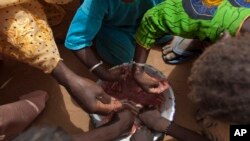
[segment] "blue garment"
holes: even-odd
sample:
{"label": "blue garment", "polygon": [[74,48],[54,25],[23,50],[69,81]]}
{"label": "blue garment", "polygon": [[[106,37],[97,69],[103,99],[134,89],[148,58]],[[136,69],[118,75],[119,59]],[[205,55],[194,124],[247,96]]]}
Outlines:
{"label": "blue garment", "polygon": [[78,10],[74,17],[67,34],[65,45],[68,49],[73,50],[78,50],[92,45],[95,38],[95,46],[99,54],[103,60],[113,65],[121,64],[122,63],[131,61],[134,55],[135,45],[134,35],[143,15],[146,11],[164,0],[136,0],[132,1],[124,0],[85,0],[81,6]]}

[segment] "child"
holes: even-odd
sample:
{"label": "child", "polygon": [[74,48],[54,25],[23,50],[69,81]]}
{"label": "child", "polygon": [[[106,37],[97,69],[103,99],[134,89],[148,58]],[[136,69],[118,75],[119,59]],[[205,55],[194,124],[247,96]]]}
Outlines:
{"label": "child", "polygon": [[[146,11],[164,0],[85,0],[81,6],[78,10],[72,22],[70,27],[66,38],[65,45],[68,49],[74,51],[78,58],[93,72],[99,77],[104,80],[113,81],[121,80],[124,76],[122,71],[117,73],[112,73],[108,71],[109,65],[113,66],[121,64],[125,62],[131,62],[134,55],[135,46],[135,42],[134,38],[135,32],[143,15]],[[168,41],[172,36],[168,36],[161,40]]]}
{"label": "child", "polygon": [[[180,36],[186,38],[196,38],[202,41],[208,41],[212,43],[219,39],[221,35],[226,29],[233,37],[244,31],[249,32],[250,22],[249,18],[250,14],[249,2],[242,0],[238,0],[237,6],[234,0],[217,0],[212,2],[216,3],[211,3],[212,1],[208,0],[167,0],[158,5],[151,9],[145,14],[139,27],[136,34],[136,38],[137,46],[136,53],[134,59],[136,63],[145,63],[150,49],[155,45],[157,39],[169,34]],[[140,66],[142,65],[134,65],[134,70],[138,70],[134,74],[136,80],[142,87],[142,88],[148,92],[152,92],[151,88],[158,89],[154,91],[160,92],[164,91],[157,81],[154,82],[150,79],[145,79],[146,74],[142,76],[143,70]],[[158,87],[154,85],[158,83]]]}
{"label": "child", "polygon": [[[41,70],[45,73],[51,74],[59,83],[66,87],[66,88],[75,100],[80,103],[81,107],[85,109],[86,111],[91,113],[96,112],[104,113],[113,111],[116,108],[121,107],[121,104],[117,103],[114,106],[114,101],[109,105],[111,101],[110,97],[98,86],[93,82],[85,78],[82,78],[70,70],[63,62],[60,56],[50,28],[47,21],[43,6],[39,2],[38,0],[13,0],[11,1],[1,1],[0,4],[0,22],[1,20],[0,29],[0,54],[4,57],[11,58],[30,65],[37,68]],[[68,0],[46,0],[46,2],[55,3],[65,3],[70,1]],[[100,101],[96,99],[100,97]],[[103,102],[107,104],[103,104]]]}
{"label": "child", "polygon": [[207,49],[194,64],[192,69],[190,78],[191,90],[190,96],[197,104],[201,109],[199,117],[198,117],[202,124],[206,134],[213,140],[220,141],[227,141],[229,137],[229,124],[249,124],[250,122],[249,116],[250,116],[249,106],[250,100],[249,93],[250,95],[250,87],[249,89],[250,81],[250,75],[249,64],[250,60],[249,53],[250,50],[249,45],[249,41],[250,34],[248,33],[241,36],[226,40],[223,42],[217,43]]}

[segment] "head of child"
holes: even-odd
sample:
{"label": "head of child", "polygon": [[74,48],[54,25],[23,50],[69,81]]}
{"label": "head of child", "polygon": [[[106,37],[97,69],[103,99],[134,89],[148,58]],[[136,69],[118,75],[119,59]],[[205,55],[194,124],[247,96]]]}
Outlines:
{"label": "head of child", "polygon": [[250,67],[250,45],[249,41],[250,37],[250,34],[245,34],[238,37],[232,38],[225,40],[219,41],[215,44],[205,50],[205,51],[197,60],[194,64],[191,73],[189,80],[191,86],[191,90],[190,97],[202,108],[205,115],[218,119],[224,119],[229,121],[233,123],[242,123],[240,124],[250,123]]}
{"label": "head of child", "polygon": [[72,141],[72,140],[71,136],[61,129],[56,127],[32,127],[17,137],[13,140],[11,141]]}

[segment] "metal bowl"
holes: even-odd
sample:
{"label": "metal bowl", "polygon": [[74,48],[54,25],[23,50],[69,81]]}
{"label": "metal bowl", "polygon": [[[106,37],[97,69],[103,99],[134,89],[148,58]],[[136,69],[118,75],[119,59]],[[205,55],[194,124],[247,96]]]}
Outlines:
{"label": "metal bowl", "polygon": [[[164,101],[161,105],[159,110],[161,113],[162,117],[163,117],[171,121],[173,121],[174,116],[175,112],[175,99],[173,91],[171,87],[170,88],[163,92],[164,97]],[[144,70],[151,76],[157,78],[166,78],[164,74],[158,70],[149,65],[145,65]],[[103,121],[103,117],[99,115],[95,114],[91,114],[90,117],[91,120],[95,127],[99,127],[101,124],[102,119]],[[164,134],[162,133],[155,132],[154,135],[154,141],[156,141],[163,140]],[[114,141],[129,141],[132,135],[133,134],[128,134],[130,135],[122,136]],[[118,66],[113,67],[111,70],[113,70],[117,68],[127,66],[125,67],[129,67],[130,70],[132,68],[132,64],[126,63],[123,64]],[[97,84],[99,84],[99,85],[103,83],[100,79],[99,81],[98,79]]]}

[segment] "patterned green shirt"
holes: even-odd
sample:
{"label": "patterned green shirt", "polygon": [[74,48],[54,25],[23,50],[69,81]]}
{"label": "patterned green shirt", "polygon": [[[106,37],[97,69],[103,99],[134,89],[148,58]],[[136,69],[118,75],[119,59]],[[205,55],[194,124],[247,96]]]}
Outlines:
{"label": "patterned green shirt", "polygon": [[205,7],[201,0],[166,0],[146,12],[137,31],[136,35],[136,39],[137,43],[145,48],[149,49],[154,46],[156,40],[168,34],[180,36],[186,38],[196,38],[202,40],[207,40],[213,42],[217,40],[222,32],[226,30],[230,32],[233,36],[237,34],[243,23],[250,15],[250,8],[239,6],[235,6],[228,0],[224,0],[219,6],[215,7]]}

